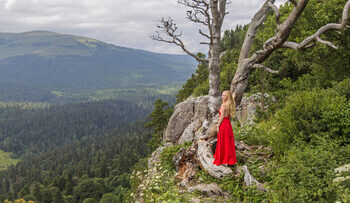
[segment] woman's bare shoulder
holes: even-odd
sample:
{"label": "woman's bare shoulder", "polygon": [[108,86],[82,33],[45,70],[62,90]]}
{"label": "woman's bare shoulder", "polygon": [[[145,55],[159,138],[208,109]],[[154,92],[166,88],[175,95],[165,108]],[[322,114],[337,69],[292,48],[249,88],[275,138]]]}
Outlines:
{"label": "woman's bare shoulder", "polygon": [[223,110],[225,110],[227,107],[224,103],[222,104],[221,105],[220,109]]}
{"label": "woman's bare shoulder", "polygon": [[225,104],[222,104],[220,109],[222,113],[228,112],[227,111],[229,108],[228,104],[224,103]]}

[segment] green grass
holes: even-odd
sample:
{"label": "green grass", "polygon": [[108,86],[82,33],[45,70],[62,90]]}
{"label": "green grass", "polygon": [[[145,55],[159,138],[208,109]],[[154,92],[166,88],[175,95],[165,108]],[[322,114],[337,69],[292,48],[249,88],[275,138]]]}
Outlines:
{"label": "green grass", "polygon": [[11,154],[13,153],[9,152],[5,152],[1,150],[0,151],[0,170],[4,169],[10,165],[16,164],[19,160],[20,159],[15,159],[11,158]]}

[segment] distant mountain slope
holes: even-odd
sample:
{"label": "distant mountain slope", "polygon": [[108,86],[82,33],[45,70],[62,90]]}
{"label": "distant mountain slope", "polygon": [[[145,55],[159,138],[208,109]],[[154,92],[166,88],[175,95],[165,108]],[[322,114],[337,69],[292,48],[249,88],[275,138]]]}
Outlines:
{"label": "distant mountain slope", "polygon": [[195,60],[186,55],[182,55],[160,54],[147,51],[128,48],[107,44],[97,40],[76,36],[43,31],[32,31],[34,32],[16,33],[0,33],[0,80],[1,84],[12,86],[22,86],[31,87],[38,90],[43,88],[47,91],[62,88],[95,89],[117,88],[128,87],[158,87],[175,82],[183,82],[193,73],[196,66]]}

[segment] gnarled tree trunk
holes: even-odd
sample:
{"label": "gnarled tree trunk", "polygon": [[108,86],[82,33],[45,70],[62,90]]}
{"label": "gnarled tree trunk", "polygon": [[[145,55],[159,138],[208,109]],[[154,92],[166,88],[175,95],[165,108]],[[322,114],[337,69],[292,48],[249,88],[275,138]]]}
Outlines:
{"label": "gnarled tree trunk", "polygon": [[209,108],[212,118],[216,115],[219,109],[220,105],[220,100],[221,96],[220,91],[220,62],[221,40],[221,29],[223,22],[225,14],[226,0],[220,1],[214,0],[210,0],[210,8],[212,16],[212,21],[210,29],[211,37],[210,42],[209,72],[210,70],[209,77]]}

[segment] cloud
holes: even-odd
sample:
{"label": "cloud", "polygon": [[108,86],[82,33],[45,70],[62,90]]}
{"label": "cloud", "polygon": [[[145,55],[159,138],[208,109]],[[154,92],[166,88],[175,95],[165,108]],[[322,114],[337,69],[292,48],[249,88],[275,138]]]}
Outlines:
{"label": "cloud", "polygon": [[[0,32],[22,32],[36,30],[45,30],[68,34],[79,35],[97,39],[108,43],[112,43],[116,45],[141,49],[157,52],[168,53],[182,53],[180,49],[173,45],[151,40],[149,36],[155,33],[156,26],[162,17],[172,17],[183,32],[183,40],[190,50],[194,52],[200,51],[203,52],[207,51],[207,47],[198,43],[204,40],[198,33],[199,26],[188,21],[185,17],[186,7],[177,3],[177,0],[102,0],[6,0],[0,0]],[[226,9],[229,13],[225,18],[223,27],[223,31],[227,29],[233,29],[238,24],[247,24],[254,14],[265,1],[259,0],[232,0]],[[286,0],[278,0],[276,4],[280,4]]]}

